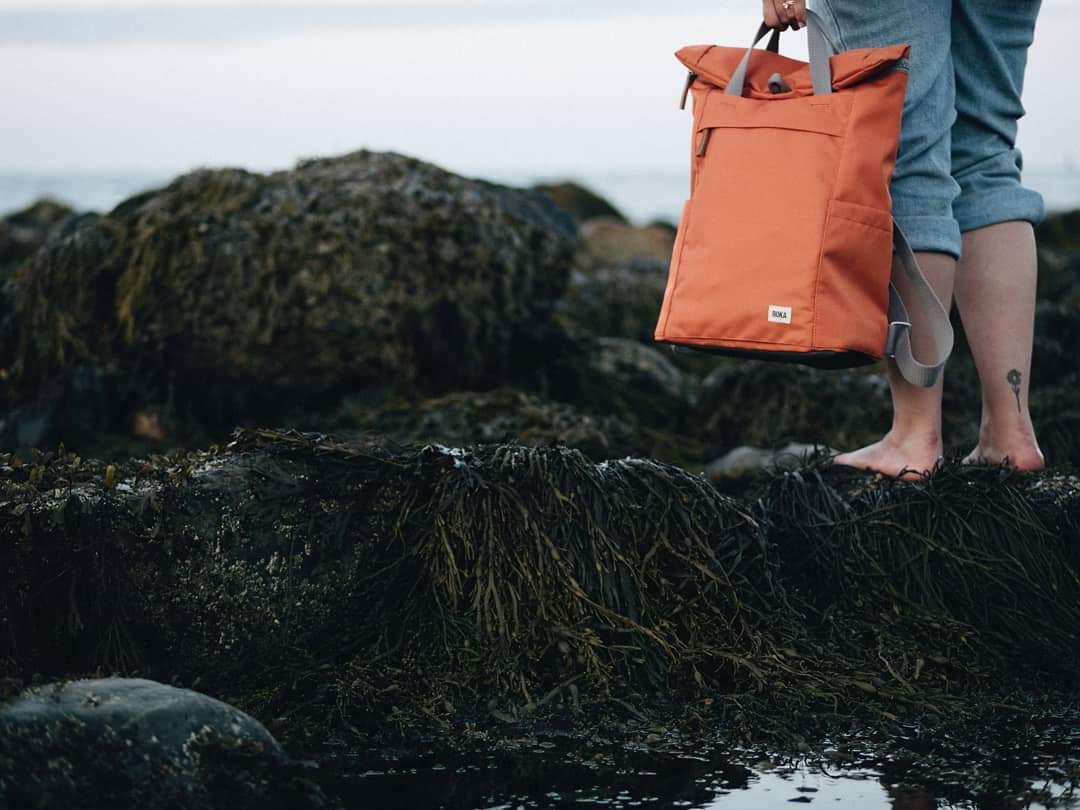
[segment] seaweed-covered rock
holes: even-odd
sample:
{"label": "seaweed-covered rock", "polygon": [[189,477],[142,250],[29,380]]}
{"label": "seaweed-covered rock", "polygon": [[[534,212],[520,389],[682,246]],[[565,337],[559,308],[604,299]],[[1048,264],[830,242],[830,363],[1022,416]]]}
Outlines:
{"label": "seaweed-covered rock", "polygon": [[[789,585],[811,603],[824,625],[850,651],[877,644],[889,679],[909,688],[927,663],[928,637],[950,626],[956,631],[950,644],[985,644],[1004,655],[1026,657],[1048,671],[1065,670],[1077,687],[1080,663],[1080,478],[1067,475],[1029,475],[994,465],[948,466],[916,485],[842,469],[791,473],[770,479],[761,495],[773,514],[772,531]],[[955,664],[967,656],[954,646],[946,654]],[[852,611],[846,619],[838,618],[835,607],[844,602]]]}
{"label": "seaweed-covered rock", "polygon": [[298,414],[287,422],[302,430],[330,430],[341,436],[370,434],[405,443],[438,443],[454,447],[473,444],[510,442],[533,447],[560,445],[579,449],[595,461],[632,455],[650,455],[650,443],[615,414],[592,414],[569,404],[549,401],[534,393],[504,387],[486,392],[455,392],[428,399],[396,399],[373,407],[360,396],[345,398],[336,414],[330,417]]}
{"label": "seaweed-covered rock", "polygon": [[42,199],[27,208],[0,218],[0,280],[6,271],[12,269],[15,265],[29,257],[43,245],[52,231],[74,213],[72,209],[61,203],[48,199]]}
{"label": "seaweed-covered rock", "polygon": [[576,183],[567,181],[560,183],[536,185],[534,189],[548,195],[558,206],[572,215],[581,222],[597,218],[603,218],[625,223],[627,220],[619,210],[607,200],[590,190]]}
{"label": "seaweed-covered rock", "polygon": [[497,445],[395,449],[376,442],[346,444],[324,437],[257,431],[213,452],[111,467],[69,455],[42,458],[33,466],[3,465],[0,567],[11,574],[0,596],[0,666],[26,672],[78,671],[94,664],[202,680],[202,686],[259,717],[279,718],[293,735],[311,727],[313,706],[323,717],[312,734],[382,725],[391,716],[451,716],[508,694],[535,712],[563,687],[601,696],[616,683],[665,684],[672,666],[704,684],[730,685],[761,638],[752,616],[772,614],[778,604],[761,533],[745,510],[697,477],[656,462],[632,458],[595,464],[576,450]]}
{"label": "seaweed-covered rock", "polygon": [[0,462],[0,678],[109,669],[190,681],[261,719],[285,742],[365,737],[387,730],[542,717],[559,703],[632,706],[650,695],[677,702],[707,697],[740,717],[752,695],[788,712],[810,707],[847,712],[872,701],[877,710],[895,713],[915,705],[957,709],[1037,668],[1075,687],[1080,677],[1080,486],[1074,477],[951,465],[918,482],[884,481],[850,470],[810,465],[764,475],[756,492],[743,501],[724,496],[703,476],[641,458],[592,462],[575,449],[505,445],[403,447],[375,440],[347,443],[322,435],[262,430],[240,432],[231,444],[208,451],[109,465],[65,453]]}
{"label": "seaweed-covered rock", "polygon": [[82,358],[105,368],[165,370],[176,389],[199,392],[215,382],[273,399],[386,382],[429,392],[499,383],[513,367],[517,339],[544,330],[565,287],[576,242],[574,221],[542,195],[461,178],[426,163],[388,153],[359,152],[338,158],[306,161],[294,170],[263,175],[236,170],[196,171],[160,190],[139,195],[40,252],[14,279],[13,301],[20,338],[15,370],[24,387]]}
{"label": "seaweed-covered rock", "polygon": [[125,808],[185,808],[193,806],[242,807],[323,807],[321,790],[304,780],[278,743],[261,724],[230,706],[198,693],[139,679],[101,679],[60,683],[31,689],[0,708],[0,804],[6,807]]}
{"label": "seaweed-covered rock", "polygon": [[1035,228],[1037,242],[1040,249],[1050,250],[1059,255],[1068,255],[1080,252],[1080,209],[1049,216]]}
{"label": "seaweed-covered rock", "polygon": [[44,245],[50,235],[74,214],[71,209],[55,201],[43,199],[28,208],[0,218],[0,387],[9,375],[8,369],[14,359],[13,354],[16,332],[12,316],[12,293],[10,276],[18,265],[25,261]]}

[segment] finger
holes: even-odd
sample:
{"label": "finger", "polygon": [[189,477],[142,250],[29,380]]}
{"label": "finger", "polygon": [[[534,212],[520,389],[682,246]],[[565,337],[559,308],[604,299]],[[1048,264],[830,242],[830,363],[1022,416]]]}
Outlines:
{"label": "finger", "polygon": [[793,20],[801,27],[806,25],[807,11],[806,0],[796,0],[792,13]]}
{"label": "finger", "polygon": [[788,11],[783,4],[784,0],[773,0],[773,4],[780,24],[780,30],[787,30],[791,21],[791,19]]}
{"label": "finger", "polygon": [[763,16],[765,24],[769,27],[774,29],[780,27],[780,21],[773,4],[773,0],[763,0]]}

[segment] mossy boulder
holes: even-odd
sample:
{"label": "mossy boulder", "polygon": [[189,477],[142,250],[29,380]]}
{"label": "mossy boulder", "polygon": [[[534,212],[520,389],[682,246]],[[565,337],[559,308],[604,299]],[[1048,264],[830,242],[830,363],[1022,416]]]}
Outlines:
{"label": "mossy boulder", "polygon": [[8,369],[14,359],[14,346],[16,339],[16,331],[12,317],[12,301],[13,293],[10,280],[15,269],[43,246],[51,234],[57,231],[74,213],[70,208],[54,200],[43,199],[27,208],[0,218],[0,386],[9,374]]}
{"label": "mossy boulder", "polygon": [[50,233],[75,213],[71,208],[54,200],[42,199],[25,209],[0,217],[0,279],[5,271],[13,269],[15,265],[31,256],[44,244]]}
{"label": "mossy boulder", "polygon": [[384,384],[431,393],[502,382],[516,362],[518,345],[544,331],[566,286],[576,242],[575,222],[542,195],[462,178],[426,163],[389,153],[358,152],[340,158],[305,161],[292,170],[263,175],[237,170],[196,171],[159,190],[137,196],[46,247],[14,277],[12,293],[19,353],[13,367],[21,396],[33,396],[39,383],[82,361],[126,375],[145,370],[166,377],[175,395],[205,396],[215,386],[251,394],[248,406],[345,388]]}

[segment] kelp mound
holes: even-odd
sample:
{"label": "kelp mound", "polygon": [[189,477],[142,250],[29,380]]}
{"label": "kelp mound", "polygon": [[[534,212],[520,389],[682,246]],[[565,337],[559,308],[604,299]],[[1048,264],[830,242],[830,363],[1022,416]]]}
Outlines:
{"label": "kelp mound", "polygon": [[34,383],[84,361],[102,369],[116,364],[127,373],[162,372],[179,393],[215,383],[269,396],[301,396],[349,386],[395,383],[430,392],[497,383],[507,377],[520,340],[544,329],[564,288],[576,242],[576,225],[544,195],[461,178],[427,163],[393,154],[362,151],[336,158],[304,161],[293,170],[264,175],[238,170],[195,171],[159,190],[140,195],[46,246],[17,272],[11,293],[20,338],[13,370],[22,397],[35,393]]}
{"label": "kelp mound", "polygon": [[[0,565],[9,583],[0,595],[0,677],[118,670],[191,684],[262,719],[287,742],[338,736],[361,738],[387,731],[544,716],[563,704],[640,712],[650,699],[716,709],[745,733],[762,730],[761,717],[874,710],[891,715],[928,708],[963,713],[966,696],[1008,687],[1011,678],[1034,672],[1075,689],[1080,671],[1080,481],[1059,475],[1019,475],[997,468],[945,468],[926,482],[885,482],[816,462],[773,477],[757,495],[740,501],[719,494],[706,479],[666,464],[632,457],[595,463],[575,449],[502,444],[410,447],[292,432],[243,431],[228,446],[113,466],[59,452],[21,465],[10,455],[0,465]],[[752,714],[758,704],[773,706],[772,715]]]}
{"label": "kelp mound", "polygon": [[397,397],[377,405],[368,404],[361,395],[345,397],[335,415],[298,413],[288,415],[287,423],[298,429],[312,432],[329,430],[342,437],[379,436],[382,441],[460,446],[482,443],[513,443],[534,447],[560,445],[578,449],[594,461],[631,455],[652,456],[651,448],[641,440],[638,431],[614,414],[596,415],[567,403],[554,401],[509,386],[482,392],[454,392],[430,398]]}

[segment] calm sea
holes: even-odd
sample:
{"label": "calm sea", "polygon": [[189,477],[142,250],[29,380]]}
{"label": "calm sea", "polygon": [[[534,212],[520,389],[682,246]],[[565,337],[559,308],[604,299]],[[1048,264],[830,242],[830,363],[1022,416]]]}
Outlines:
{"label": "calm sea", "polygon": [[[472,175],[511,185],[529,185],[538,182],[568,179],[574,180],[602,194],[634,221],[642,223],[657,219],[676,221],[687,191],[688,182],[685,170],[676,169],[618,171],[600,170],[587,172],[548,170],[542,172],[504,171],[473,172]],[[58,172],[38,173],[0,172],[0,214],[16,211],[43,197],[57,198],[78,210],[105,212],[133,194],[164,185],[172,179],[174,173],[132,172]],[[1061,166],[1056,168],[1030,169],[1025,174],[1025,182],[1043,194],[1049,211],[1080,209],[1080,166]]]}

